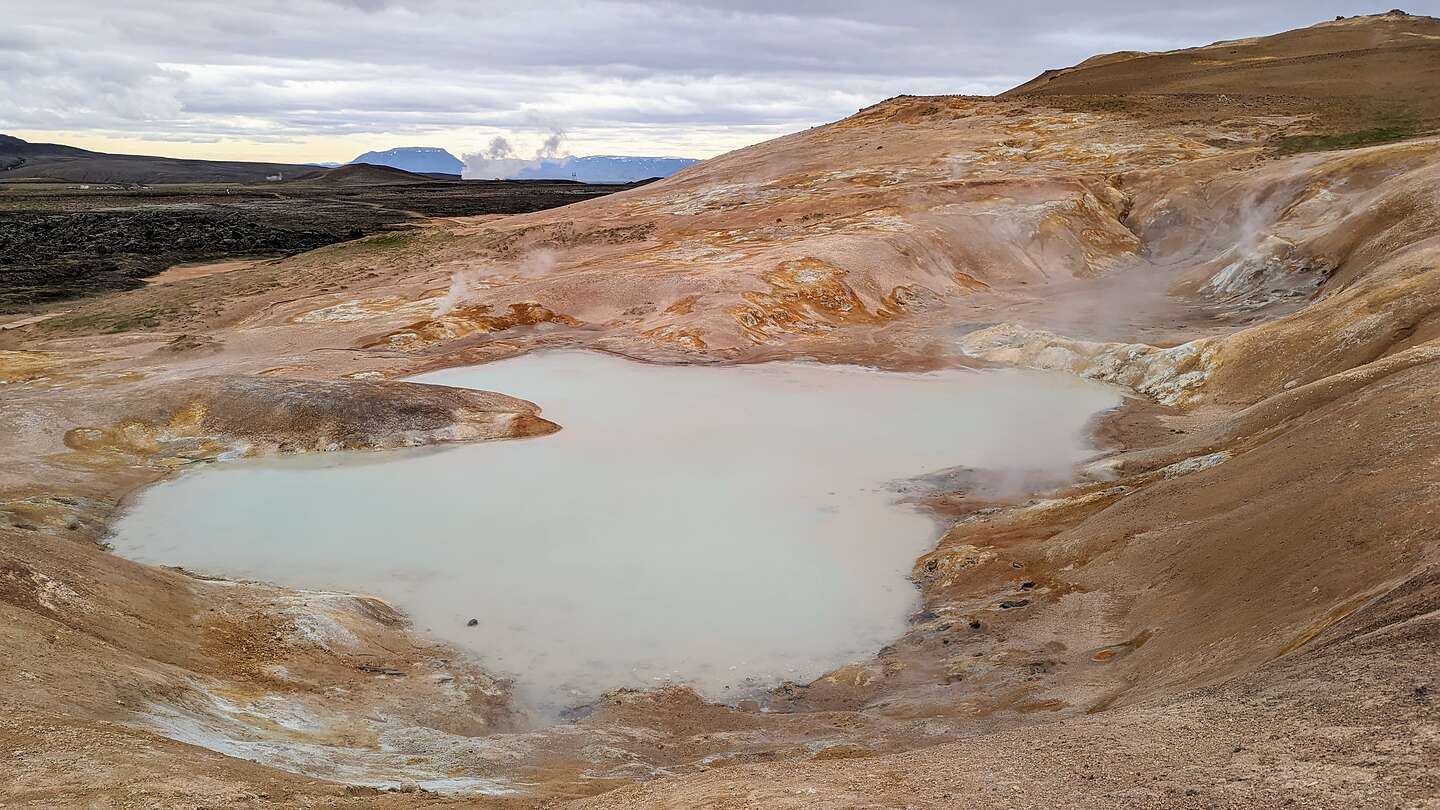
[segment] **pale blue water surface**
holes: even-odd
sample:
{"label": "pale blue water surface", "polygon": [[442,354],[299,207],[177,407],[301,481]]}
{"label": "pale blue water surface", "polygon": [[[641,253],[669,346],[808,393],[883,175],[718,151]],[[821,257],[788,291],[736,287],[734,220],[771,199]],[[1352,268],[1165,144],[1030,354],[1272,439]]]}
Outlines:
{"label": "pale blue water surface", "polygon": [[919,596],[907,577],[914,559],[935,544],[942,527],[919,511],[897,504],[887,482],[953,466],[1063,470],[1091,453],[1084,427],[1094,414],[1119,403],[1115,390],[1071,377],[1020,371],[889,373],[855,367],[784,363],[719,368],[647,365],[597,353],[564,350],[422,375],[416,381],[497,391],[534,401],[564,430],[546,437],[414,451],[328,454],[216,464],[146,490],[117,526],[112,541],[122,556],[223,576],[374,594],[400,607],[423,629],[472,653],[487,670],[513,678],[522,701],[546,715],[614,688],[686,683],[713,699],[734,698],[785,679],[802,681],[869,654],[901,634]]}

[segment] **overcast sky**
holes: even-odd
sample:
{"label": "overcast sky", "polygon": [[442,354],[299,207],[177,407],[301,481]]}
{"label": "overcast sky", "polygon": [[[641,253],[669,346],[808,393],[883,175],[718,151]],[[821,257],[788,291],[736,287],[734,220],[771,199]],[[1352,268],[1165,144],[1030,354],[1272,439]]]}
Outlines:
{"label": "overcast sky", "polygon": [[364,150],[406,145],[441,145],[460,156],[504,134],[522,154],[535,151],[554,130],[564,130],[563,152],[705,157],[853,113],[856,109],[899,93],[993,93],[1102,51],[1169,49],[1295,28],[1342,14],[1382,11],[1387,7],[1321,0],[1168,0],[1164,2],[1057,0],[801,0],[681,0],[676,2],[376,0],[0,0],[0,132],[100,149],[181,156],[296,161],[347,161]]}

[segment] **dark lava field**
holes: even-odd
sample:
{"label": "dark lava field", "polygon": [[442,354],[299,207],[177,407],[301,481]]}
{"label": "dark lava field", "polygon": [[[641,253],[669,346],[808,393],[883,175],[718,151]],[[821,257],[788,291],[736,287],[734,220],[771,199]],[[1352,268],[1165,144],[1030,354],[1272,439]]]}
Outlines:
{"label": "dark lava field", "polygon": [[0,314],[40,304],[144,286],[144,280],[175,264],[235,258],[284,256],[386,230],[406,228],[409,221],[430,217],[525,213],[543,210],[633,187],[557,181],[438,181],[400,172],[345,177],[322,171],[317,178],[254,184],[192,184],[152,185],[25,181],[0,183]]}

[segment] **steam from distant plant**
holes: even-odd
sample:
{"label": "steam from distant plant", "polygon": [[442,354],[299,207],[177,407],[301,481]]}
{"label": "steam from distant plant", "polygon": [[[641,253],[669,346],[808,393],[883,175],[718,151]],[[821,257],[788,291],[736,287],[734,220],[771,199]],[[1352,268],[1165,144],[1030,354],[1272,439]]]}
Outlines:
{"label": "steam from distant plant", "polygon": [[566,133],[562,128],[553,127],[534,153],[533,158],[522,158],[510,139],[504,136],[495,136],[483,150],[464,154],[463,159],[466,165],[463,175],[466,179],[513,179],[527,169],[538,168],[543,161],[560,159],[565,156],[564,144]]}
{"label": "steam from distant plant", "polygon": [[537,151],[535,156],[535,160],[551,159],[563,156],[561,150],[565,134],[563,130],[557,128],[552,130],[551,133],[545,140],[542,145]]}
{"label": "steam from distant plant", "polygon": [[483,153],[484,158],[494,160],[502,160],[515,159],[517,156],[512,146],[507,138],[497,135],[490,142],[487,148]]}

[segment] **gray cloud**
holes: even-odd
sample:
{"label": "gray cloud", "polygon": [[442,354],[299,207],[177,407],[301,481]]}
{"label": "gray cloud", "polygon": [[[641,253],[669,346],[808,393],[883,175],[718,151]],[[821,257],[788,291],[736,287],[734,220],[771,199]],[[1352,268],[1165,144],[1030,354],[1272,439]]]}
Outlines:
{"label": "gray cloud", "polygon": [[674,0],[654,4],[621,0],[570,0],[510,5],[444,0],[208,0],[48,1],[0,0],[0,128],[118,133],[147,138],[266,141],[372,133],[377,137],[448,131],[475,152],[497,132],[532,134],[539,150],[559,151],[561,126],[573,142],[622,144],[626,138],[694,144],[707,138],[732,145],[827,121],[896,93],[998,92],[1048,68],[1072,64],[1102,50],[1170,48],[1297,27],[1356,9],[1350,2],[1180,2],[1138,13],[1133,2],[1116,0],[983,3],[930,0],[798,0],[781,5],[764,0]]}

